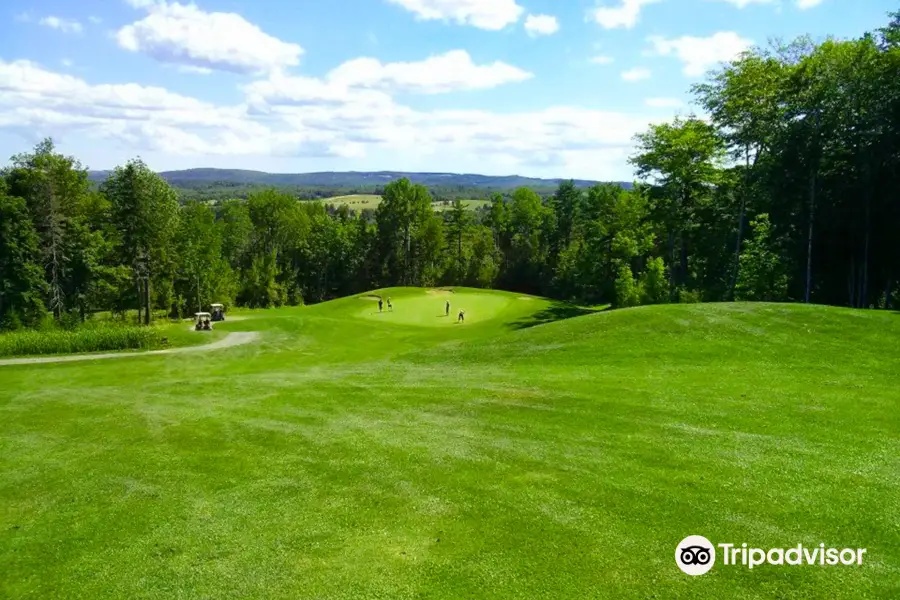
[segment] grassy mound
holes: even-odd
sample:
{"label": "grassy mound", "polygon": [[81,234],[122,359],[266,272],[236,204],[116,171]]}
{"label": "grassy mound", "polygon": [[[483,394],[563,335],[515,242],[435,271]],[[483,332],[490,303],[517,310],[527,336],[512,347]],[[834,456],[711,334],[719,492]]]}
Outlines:
{"label": "grassy mound", "polygon": [[[648,307],[583,315],[583,309],[514,294],[456,289],[450,301],[472,294],[465,326],[426,326],[403,314],[419,311],[437,321],[445,298],[426,291],[400,288],[373,292],[394,299],[394,315],[366,315],[374,303],[353,297],[309,307],[262,311],[233,328],[264,331],[262,343],[204,355],[146,357],[103,363],[10,367],[0,373],[0,469],[0,568],[9,597],[63,597],[76,588],[84,597],[351,598],[890,598],[900,583],[900,368],[900,318],[895,314],[804,306],[729,304]],[[803,545],[867,548],[867,562],[860,567],[716,567],[706,576],[689,579],[673,564],[675,545],[688,535],[765,548]],[[490,317],[469,321],[481,294]]]}

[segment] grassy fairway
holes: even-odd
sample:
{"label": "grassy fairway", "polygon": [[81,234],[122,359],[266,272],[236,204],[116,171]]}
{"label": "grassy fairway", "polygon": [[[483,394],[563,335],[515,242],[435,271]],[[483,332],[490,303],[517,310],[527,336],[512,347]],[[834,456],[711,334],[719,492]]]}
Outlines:
{"label": "grassy fairway", "polygon": [[[473,199],[466,199],[461,201],[462,204],[466,209],[473,210],[491,205],[491,201],[487,200]],[[433,204],[433,210],[438,212],[450,210],[454,207],[452,202],[448,202],[445,204],[442,202],[437,202]]]}
{"label": "grassy fairway", "polygon": [[[376,209],[382,200],[380,195],[357,194],[355,195],[341,196],[325,199],[324,203],[339,207],[337,206],[345,205],[352,210],[360,211],[366,209]],[[472,210],[491,204],[489,200],[480,200],[469,199],[461,201],[465,208]],[[452,209],[452,203],[444,204],[440,202],[436,202],[432,204],[433,210],[439,212]]]}
{"label": "grassy fairway", "polygon": [[[134,598],[473,599],[772,598],[803,599],[897,598],[900,571],[900,315],[808,306],[727,304],[662,306],[603,312],[552,322],[584,311],[518,295],[457,289],[450,302],[467,310],[466,325],[442,325],[444,295],[393,288],[394,314],[373,315],[373,301],[353,297],[311,307],[257,312],[220,330],[262,332],[261,342],[206,354],[128,358],[114,361],[0,368],[0,598]],[[719,561],[709,574],[691,579],[674,566],[675,545],[688,534],[765,548],[804,545],[868,548],[865,565],[727,568]]]}
{"label": "grassy fairway", "polygon": [[381,201],[381,195],[372,195],[356,194],[358,195],[339,196],[326,199],[324,203],[336,206],[346,205],[352,210],[360,211],[366,209],[376,209]]}

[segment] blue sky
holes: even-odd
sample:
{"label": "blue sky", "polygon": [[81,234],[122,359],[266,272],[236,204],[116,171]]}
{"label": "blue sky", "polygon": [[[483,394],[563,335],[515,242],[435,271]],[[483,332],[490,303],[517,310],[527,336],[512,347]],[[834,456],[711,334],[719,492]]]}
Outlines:
{"label": "blue sky", "polygon": [[157,170],[210,166],[288,172],[331,170],[416,170],[628,180],[632,136],[652,123],[690,112],[689,85],[703,79],[703,73],[752,44],[801,35],[853,37],[883,25],[896,3],[886,0],[590,0],[199,0],[195,3],[146,0],[5,0],[0,8],[0,154],[4,158],[27,149],[43,136],[52,136],[62,151],[78,156],[91,169],[107,169],[139,155]]}

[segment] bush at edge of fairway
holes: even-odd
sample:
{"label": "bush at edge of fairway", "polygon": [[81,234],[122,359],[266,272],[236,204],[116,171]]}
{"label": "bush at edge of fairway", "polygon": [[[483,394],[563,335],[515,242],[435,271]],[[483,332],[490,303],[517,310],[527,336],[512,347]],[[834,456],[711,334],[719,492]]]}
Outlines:
{"label": "bush at edge of fairway", "polygon": [[51,354],[63,354],[134,349],[149,349],[161,345],[162,337],[158,328],[123,325],[104,325],[80,328],[73,330],[31,330],[10,332],[0,335],[0,356],[21,356]]}

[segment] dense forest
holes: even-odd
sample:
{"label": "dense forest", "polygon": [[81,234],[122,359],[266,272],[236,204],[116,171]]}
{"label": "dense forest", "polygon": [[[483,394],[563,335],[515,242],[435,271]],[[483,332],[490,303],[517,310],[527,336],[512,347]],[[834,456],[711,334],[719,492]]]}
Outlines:
{"label": "dense forest", "polygon": [[580,302],[629,306],[642,303],[747,300],[798,301],[890,309],[900,304],[900,200],[900,12],[884,28],[855,40],[797,41],[752,50],[712,73],[691,91],[707,117],[683,116],[639,134],[631,161],[641,183],[629,189],[611,183],[586,188],[565,181],[545,197],[526,187],[495,197],[489,210],[472,213],[460,205],[441,213],[433,212],[429,188],[402,178],[382,187],[383,201],[372,215],[330,210],[279,189],[253,189],[246,198],[216,202],[181,201],[169,183],[136,159],[117,169],[97,186],[77,160],[58,154],[49,139],[30,152],[13,157],[0,178],[0,316],[4,329],[33,325],[51,315],[62,323],[77,322],[102,309],[119,313],[136,308],[147,322],[154,309],[181,316],[216,301],[256,307],[314,302],[388,285],[465,285],[516,290]]}

